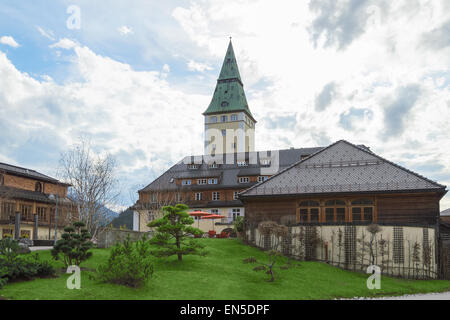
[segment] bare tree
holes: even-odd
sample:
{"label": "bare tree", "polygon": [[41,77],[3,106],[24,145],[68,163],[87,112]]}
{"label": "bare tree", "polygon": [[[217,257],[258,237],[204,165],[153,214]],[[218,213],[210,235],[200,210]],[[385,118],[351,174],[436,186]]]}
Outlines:
{"label": "bare tree", "polygon": [[60,162],[60,176],[68,183],[72,185],[69,191],[68,197],[77,204],[79,219],[86,224],[86,226],[93,238],[96,238],[101,231],[101,227],[107,222],[107,205],[114,203],[119,194],[117,191],[117,181],[115,177],[116,164],[113,158],[110,154],[103,155],[95,154],[91,148],[90,144],[85,138],[80,138],[79,142],[73,146],[70,150],[62,154]]}

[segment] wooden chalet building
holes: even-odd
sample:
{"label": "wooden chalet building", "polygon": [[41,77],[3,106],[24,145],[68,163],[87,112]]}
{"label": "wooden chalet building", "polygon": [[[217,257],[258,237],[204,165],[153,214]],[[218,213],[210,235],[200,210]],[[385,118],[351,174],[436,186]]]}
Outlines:
{"label": "wooden chalet building", "polygon": [[76,215],[76,209],[71,201],[67,197],[67,192],[69,185],[61,182],[53,178],[33,170],[2,163],[0,163],[0,237],[28,238],[34,240],[43,240],[54,239],[56,211],[56,201],[58,201],[57,230],[57,237],[61,233],[63,229]]}
{"label": "wooden chalet building", "polygon": [[419,225],[434,226],[438,224],[440,215],[439,201],[446,193],[446,187],[402,167],[377,155],[365,147],[354,145],[346,141],[341,140],[296,163],[267,180],[252,187],[240,194],[240,199],[244,202],[247,220],[255,222],[269,220],[294,224],[393,223],[407,225]]}

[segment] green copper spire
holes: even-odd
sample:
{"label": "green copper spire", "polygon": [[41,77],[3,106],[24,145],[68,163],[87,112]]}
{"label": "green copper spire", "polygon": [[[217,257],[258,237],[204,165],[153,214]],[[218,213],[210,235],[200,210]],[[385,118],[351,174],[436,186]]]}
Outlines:
{"label": "green copper spire", "polygon": [[249,109],[244,90],[233,48],[231,38],[228,47],[214,93],[212,100],[208,108],[203,114],[204,115],[223,113],[244,111],[256,122]]}
{"label": "green copper spire", "polygon": [[229,44],[225,57],[218,80],[234,79],[238,79],[241,83],[242,81],[239,72],[231,40],[231,38]]}

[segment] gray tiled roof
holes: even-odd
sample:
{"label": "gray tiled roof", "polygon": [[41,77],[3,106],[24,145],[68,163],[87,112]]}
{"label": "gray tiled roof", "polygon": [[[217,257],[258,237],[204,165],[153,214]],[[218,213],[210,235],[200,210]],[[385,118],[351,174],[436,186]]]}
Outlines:
{"label": "gray tiled roof", "polygon": [[[190,178],[194,179],[202,177],[219,177],[219,184],[215,185],[185,186],[184,189],[212,189],[235,188],[241,189],[246,188],[254,184],[242,184],[238,183],[238,176],[242,176],[243,172],[247,171],[250,175],[254,175],[262,167],[258,164],[250,164],[244,168],[237,165],[237,159],[238,155],[234,154],[234,159],[233,164],[226,164],[226,157],[230,155],[223,155],[223,162],[218,169],[210,169],[207,164],[203,162],[198,169],[189,169],[183,160],[177,163],[140,191],[151,191],[174,190],[178,189],[174,179],[181,178]],[[279,170],[283,170],[302,158],[302,156],[310,155],[322,149],[320,146],[315,148],[305,148],[278,150],[279,154]],[[257,156],[257,161],[259,164],[259,153],[250,154],[246,153],[244,156],[248,159],[255,155]],[[195,158],[191,156],[192,160]]]}
{"label": "gray tiled roof", "polygon": [[273,176],[269,179],[252,187],[241,193],[243,197],[262,195],[307,194],[345,192],[405,191],[410,190],[444,190],[445,186],[439,184],[380,157],[372,152],[368,148],[354,145],[344,140],[341,140],[319,151],[310,157],[293,165]]}
{"label": "gray tiled roof", "polygon": [[0,173],[3,172],[9,173],[17,175],[31,178],[48,182],[59,183],[59,181],[58,180],[38,172],[37,171],[8,164],[4,163],[0,163]]}
{"label": "gray tiled roof", "polygon": [[440,212],[440,216],[450,216],[450,208],[445,210],[444,210]]}

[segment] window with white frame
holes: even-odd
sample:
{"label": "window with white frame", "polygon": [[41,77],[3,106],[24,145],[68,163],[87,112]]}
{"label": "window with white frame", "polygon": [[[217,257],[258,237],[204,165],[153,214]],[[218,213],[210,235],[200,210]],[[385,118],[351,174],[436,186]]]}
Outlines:
{"label": "window with white frame", "polygon": [[175,201],[177,202],[181,202],[182,200],[181,193],[176,193],[175,196]]}
{"label": "window with white frame", "polygon": [[233,194],[233,198],[234,200],[238,200],[239,191],[234,191]]}
{"label": "window with white frame", "polygon": [[239,183],[248,183],[250,182],[250,178],[248,177],[239,177]]}
{"label": "window with white frame", "polygon": [[191,185],[191,180],[182,180],[182,185]]}
{"label": "window with white frame", "polygon": [[228,117],[225,115],[223,116],[221,116],[221,122],[227,122],[228,121]]}
{"label": "window with white frame", "polygon": [[212,116],[211,118],[210,116],[210,121],[213,123],[217,123],[217,116]]}
{"label": "window with white frame", "polygon": [[231,117],[231,121],[237,121],[237,114],[232,114]]}
{"label": "window with white frame", "polygon": [[195,193],[195,200],[199,201],[202,200],[202,192],[198,192],[200,193]]}
{"label": "window with white frame", "polygon": [[210,169],[214,169],[219,168],[219,164],[213,163],[214,164],[210,164],[209,167]]}
{"label": "window with white frame", "polygon": [[156,203],[157,201],[157,194],[155,193],[151,193],[150,198],[150,202],[152,203]]}
{"label": "window with white frame", "polygon": [[207,184],[207,179],[198,179],[197,182],[197,184],[201,185],[206,184]]}
{"label": "window with white frame", "polygon": [[224,129],[221,130],[222,136],[226,136],[226,130]]}
{"label": "window with white frame", "polygon": [[261,165],[266,166],[270,165],[271,164],[271,160],[269,159],[261,159],[260,162]]}
{"label": "window with white frame", "polygon": [[234,221],[237,217],[241,215],[241,209],[239,208],[233,208],[232,211],[232,220]]}
{"label": "window with white frame", "polygon": [[266,181],[269,177],[267,176],[258,176],[258,182]]}
{"label": "window with white frame", "polygon": [[212,192],[212,199],[213,201],[217,201],[220,200],[220,193],[218,192]]}
{"label": "window with white frame", "polygon": [[218,179],[216,178],[211,178],[209,179],[208,180],[208,184],[217,184],[218,183]]}
{"label": "window with white frame", "polygon": [[237,163],[239,167],[248,166],[248,163],[245,161],[238,161]]}
{"label": "window with white frame", "polygon": [[198,169],[199,167],[199,165],[195,164],[189,164],[188,167],[188,169]]}

